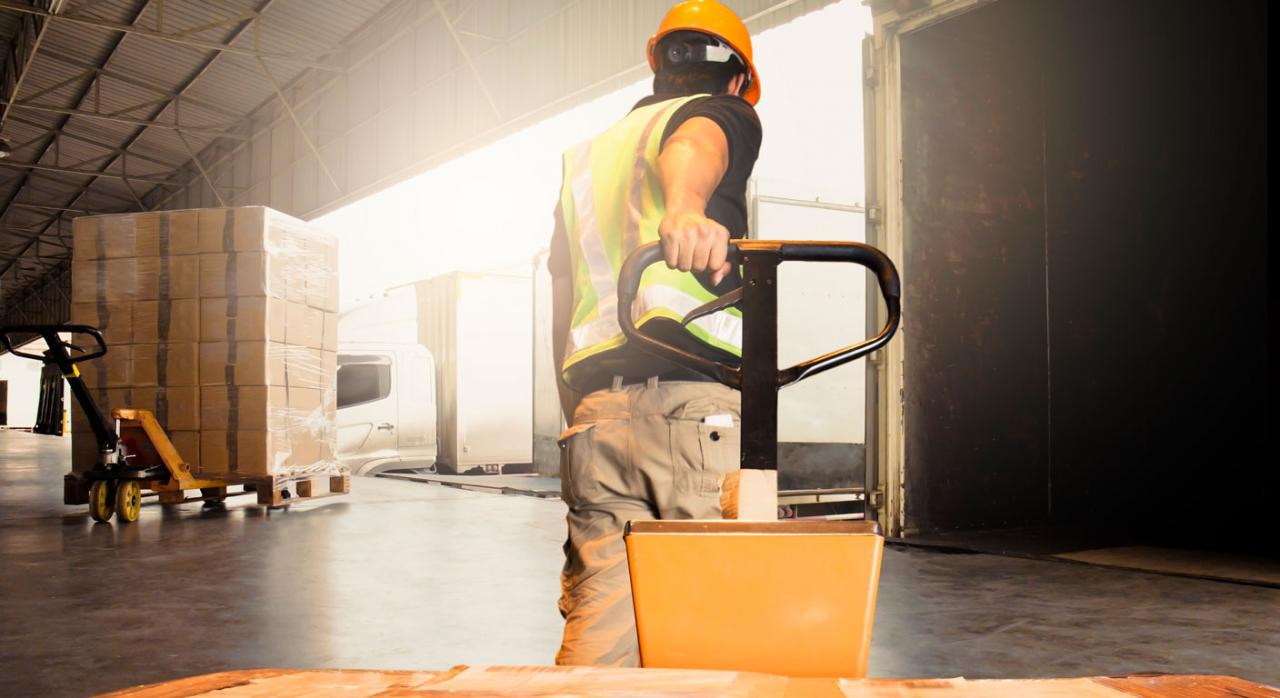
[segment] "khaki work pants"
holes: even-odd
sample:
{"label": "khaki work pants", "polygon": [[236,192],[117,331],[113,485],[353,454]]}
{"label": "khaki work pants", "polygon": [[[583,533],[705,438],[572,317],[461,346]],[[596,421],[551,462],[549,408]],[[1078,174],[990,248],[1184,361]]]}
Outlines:
{"label": "khaki work pants", "polygon": [[640,662],[623,532],[626,521],[646,519],[721,519],[720,495],[726,476],[737,471],[740,457],[740,393],[716,382],[660,382],[650,378],[647,384],[622,386],[587,394],[575,411],[573,424],[560,438],[562,495],[568,507],[568,533],[559,606],[566,623],[557,665],[639,666]]}

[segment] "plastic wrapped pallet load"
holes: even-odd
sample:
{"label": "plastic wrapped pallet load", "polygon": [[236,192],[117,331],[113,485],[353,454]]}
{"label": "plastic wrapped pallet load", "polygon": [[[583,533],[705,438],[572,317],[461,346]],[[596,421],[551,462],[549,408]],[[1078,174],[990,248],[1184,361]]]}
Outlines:
{"label": "plastic wrapped pallet load", "polygon": [[[72,272],[72,323],[100,327],[108,343],[108,354],[82,372],[102,411],[127,406],[152,410],[194,473],[240,481],[272,480],[273,486],[299,479],[345,475],[336,458],[337,239],[294,218],[261,206],[92,216],[75,220]],[[73,477],[95,467],[98,456],[85,416],[76,408],[73,414]]]}

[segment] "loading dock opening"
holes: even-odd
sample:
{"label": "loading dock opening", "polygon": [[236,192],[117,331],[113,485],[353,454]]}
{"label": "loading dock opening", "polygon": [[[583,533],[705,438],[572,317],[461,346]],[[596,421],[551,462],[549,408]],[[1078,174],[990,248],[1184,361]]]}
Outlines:
{"label": "loading dock opening", "polygon": [[1235,549],[1274,549],[1265,526],[1266,482],[1275,482],[1267,453],[1266,5],[1252,2],[1197,3],[1001,0],[931,4],[936,21],[887,28],[900,36],[895,52],[880,49],[881,62],[898,71],[896,99],[877,99],[877,137],[897,134],[873,168],[883,179],[900,147],[900,199],[884,180],[878,184],[888,207],[901,207],[879,240],[900,246],[905,290],[899,530],[909,536],[988,529],[1045,528],[1092,540]]}

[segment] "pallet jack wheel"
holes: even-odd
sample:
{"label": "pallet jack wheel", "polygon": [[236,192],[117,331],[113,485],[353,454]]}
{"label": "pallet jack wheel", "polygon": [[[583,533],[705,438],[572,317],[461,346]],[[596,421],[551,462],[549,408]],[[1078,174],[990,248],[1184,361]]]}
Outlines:
{"label": "pallet jack wheel", "polygon": [[108,522],[115,512],[115,493],[109,481],[99,480],[92,483],[89,490],[89,512],[93,520],[99,522]]}
{"label": "pallet jack wheel", "polygon": [[206,503],[207,502],[221,503],[225,501],[225,488],[202,488],[200,492]]}
{"label": "pallet jack wheel", "polygon": [[203,488],[200,490],[203,498],[202,509],[206,510],[225,511],[226,507],[225,500],[225,488]]}
{"label": "pallet jack wheel", "polygon": [[116,492],[115,502],[118,518],[124,522],[135,522],[139,519],[141,504],[141,487],[139,482],[131,480],[125,480],[120,483]]}

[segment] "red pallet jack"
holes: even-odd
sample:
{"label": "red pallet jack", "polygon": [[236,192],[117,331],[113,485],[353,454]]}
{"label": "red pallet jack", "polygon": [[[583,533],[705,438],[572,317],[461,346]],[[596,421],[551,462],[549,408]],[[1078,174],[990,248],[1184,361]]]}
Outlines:
{"label": "red pallet jack", "polygon": [[[632,308],[644,270],[663,258],[657,242],[637,248],[623,264],[618,284],[618,320],[627,339],[645,351],[701,373],[742,392],[741,467],[736,520],[698,521],[632,521],[625,534],[643,667],[753,671],[797,677],[865,677],[883,543],[878,525],[872,521],[777,521],[777,392],[780,388],[857,359],[886,345],[900,321],[900,279],[891,259],[875,248],[857,243],[742,240],[730,243],[730,260],[742,266],[743,286],[690,312],[682,323],[734,306],[743,310],[742,366],[735,366],[704,358],[640,332],[633,323]],[[887,322],[875,337],[781,370],[777,368],[777,268],[783,262],[847,262],[872,270],[887,308]]]}

